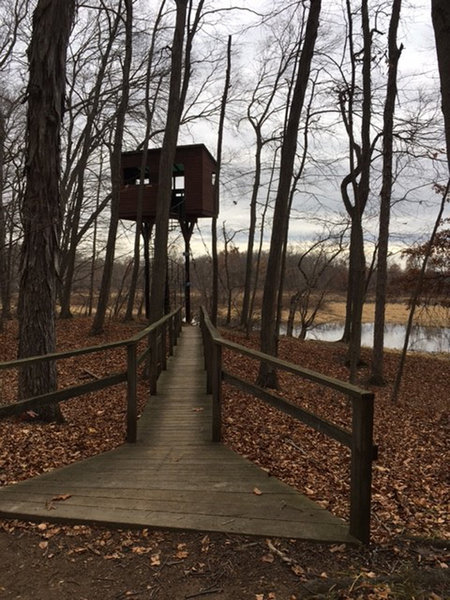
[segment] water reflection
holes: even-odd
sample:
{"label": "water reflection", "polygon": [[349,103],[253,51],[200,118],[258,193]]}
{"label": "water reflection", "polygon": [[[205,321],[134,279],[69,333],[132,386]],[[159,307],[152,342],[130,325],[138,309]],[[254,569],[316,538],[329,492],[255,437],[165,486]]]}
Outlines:
{"label": "water reflection", "polygon": [[[409,350],[415,351],[436,352],[450,353],[450,328],[430,327],[414,326],[410,337]],[[343,331],[343,323],[329,323],[320,325],[308,332],[307,339],[313,339],[327,341],[337,341],[342,337]],[[403,349],[406,325],[387,324],[385,328],[385,347],[393,349]],[[362,345],[371,347],[373,342],[374,323],[364,323],[362,326]]]}

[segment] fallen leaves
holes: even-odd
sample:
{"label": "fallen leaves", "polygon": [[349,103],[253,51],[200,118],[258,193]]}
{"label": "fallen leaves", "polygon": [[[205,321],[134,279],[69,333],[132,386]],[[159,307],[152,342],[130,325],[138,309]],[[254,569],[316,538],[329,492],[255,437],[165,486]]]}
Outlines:
{"label": "fallen leaves", "polygon": [[180,560],[187,558],[189,554],[186,548],[186,544],[184,543],[179,543],[177,546],[177,550],[174,555],[174,558],[176,558]]}
{"label": "fallen leaves", "polygon": [[[45,523],[21,526],[35,531],[33,548],[47,558],[66,552],[73,561],[101,560],[142,562],[155,581],[167,570],[179,569],[180,577],[207,577],[215,560],[220,564],[220,574],[235,559],[274,577],[284,572],[294,590],[315,581],[330,588],[340,572],[348,572],[354,585],[351,592],[342,594],[342,598],[386,599],[393,597],[395,583],[378,583],[408,558],[414,569],[432,570],[445,577],[448,567],[448,555],[421,543],[408,550],[407,536],[414,535],[442,537],[446,522],[445,480],[447,447],[445,435],[447,420],[443,408],[450,371],[447,362],[427,357],[412,362],[401,405],[393,407],[388,400],[388,389],[377,390],[375,432],[380,448],[380,460],[374,465],[373,526],[375,541],[384,541],[388,557],[376,563],[381,545],[368,556],[340,543],[322,548],[320,558],[310,546],[302,553],[297,542],[274,540],[256,545],[239,543],[246,550],[240,552],[231,535],[221,542],[216,534],[198,535],[191,544],[176,531],[163,545],[155,532],[113,533],[105,530],[91,535],[89,528],[56,526]],[[225,385],[224,404],[225,439],[232,447],[275,475],[343,517],[348,516],[348,453],[342,447],[259,402]],[[29,423],[11,419],[1,421],[0,484],[22,479],[83,458],[122,443],[124,436],[125,395],[118,385],[107,393],[99,392],[64,404],[66,425]],[[349,422],[348,404],[333,393],[319,394],[309,384],[282,377],[283,395],[347,427]],[[345,377],[346,371],[340,363],[338,347],[282,340],[280,349],[283,355],[310,368],[317,368],[330,375]],[[123,357],[116,353],[103,362],[98,356],[90,367],[100,378],[110,371],[123,369]],[[68,386],[87,366],[72,364],[63,368],[59,380]],[[247,597],[275,598],[275,587],[261,586],[257,579]],[[226,361],[235,369],[255,373],[255,366],[245,359],[236,364],[227,356]],[[78,340],[72,331],[68,348],[90,343],[80,328]],[[71,496],[63,489],[49,501],[49,510]],[[442,600],[447,596],[437,589],[423,596],[424,600]],[[127,337],[121,325],[112,324],[116,339]],[[248,495],[263,495],[261,489],[249,486]],[[2,526],[6,532],[18,526],[5,522]],[[277,592],[278,597],[294,600],[295,596]],[[72,537],[74,542],[68,550],[64,544]],[[361,558],[354,568],[351,556]],[[393,536],[397,536],[395,544],[387,545]],[[392,361],[388,356],[388,368],[392,368]],[[75,322],[63,325],[71,329]]]}
{"label": "fallen leaves", "polygon": [[[14,417],[0,420],[0,485],[6,485],[32,477],[48,471],[117,447],[125,441],[126,396],[123,384],[66,401],[61,406],[65,420],[63,424],[35,422],[31,423]],[[58,362],[58,378],[60,388],[79,384],[85,379],[87,371],[92,372],[99,378],[124,369],[126,357],[123,349],[112,349],[111,351],[74,357]],[[136,325],[110,322],[106,333],[95,340],[89,335],[90,319],[79,318],[68,321],[58,321],[58,350],[66,350],[128,338],[136,332]],[[13,359],[17,352],[17,323],[11,322],[0,337],[0,361]],[[2,403],[15,402],[17,395],[17,370],[2,371]],[[141,412],[145,403],[147,382],[141,378],[138,383],[138,411]],[[47,509],[51,510],[55,507],[49,504]]]}
{"label": "fallen leaves", "polygon": [[61,501],[65,501],[72,497],[72,495],[70,494],[62,494],[52,497],[52,501],[60,502]]}
{"label": "fallen leaves", "polygon": [[[390,400],[390,385],[373,389],[376,395],[374,429],[374,442],[379,445],[379,458],[373,465],[372,540],[385,543],[394,536],[410,535],[440,538],[450,535],[446,527],[448,506],[447,489],[445,484],[449,453],[447,441],[449,403],[447,386],[450,379],[450,361],[430,355],[410,355],[407,360],[400,402],[395,406]],[[349,520],[350,454],[347,448],[267,405],[263,402],[228,385],[224,385],[223,404],[224,440],[232,448],[286,483],[294,487],[334,514]],[[336,392],[285,373],[279,372],[280,394],[291,402],[347,429],[351,428],[351,406],[347,399]],[[345,347],[310,341],[303,342],[295,339],[280,338],[279,357],[332,377],[348,380],[348,371],[345,365]],[[258,368],[258,362],[228,350],[224,354],[226,369],[241,378],[255,380]],[[226,338],[257,349],[258,341],[256,336],[247,339],[236,331],[222,330]],[[397,363],[397,354],[387,352],[385,362],[387,380],[393,381]],[[362,386],[367,388],[368,366],[359,372]],[[363,359],[370,366],[370,352],[363,348]]]}
{"label": "fallen leaves", "polygon": [[273,563],[275,559],[274,558],[273,554],[264,554],[261,559],[263,562],[268,563]]}

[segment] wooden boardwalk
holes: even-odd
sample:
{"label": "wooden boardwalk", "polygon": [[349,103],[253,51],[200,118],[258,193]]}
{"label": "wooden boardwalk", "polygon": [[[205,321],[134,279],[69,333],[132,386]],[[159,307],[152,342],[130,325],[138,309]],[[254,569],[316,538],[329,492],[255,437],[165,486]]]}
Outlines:
{"label": "wooden boardwalk", "polygon": [[[127,527],[175,528],[294,538],[330,542],[356,542],[349,534],[347,525],[308,499],[221,444],[211,442],[211,396],[205,393],[205,373],[203,368],[202,345],[199,328],[186,326],[183,330],[173,357],[169,359],[168,370],[162,373],[158,381],[158,394],[150,399],[138,424],[138,443],[124,445],[117,449],[14,485],[0,488],[0,517],[6,518],[92,524]],[[262,493],[254,494],[255,487]],[[66,500],[53,500],[59,496]]]}

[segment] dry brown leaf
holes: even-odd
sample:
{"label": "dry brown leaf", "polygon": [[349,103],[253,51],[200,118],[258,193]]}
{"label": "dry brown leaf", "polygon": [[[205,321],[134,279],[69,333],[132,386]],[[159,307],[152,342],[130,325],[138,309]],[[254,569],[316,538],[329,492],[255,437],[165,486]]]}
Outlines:
{"label": "dry brown leaf", "polygon": [[60,494],[62,495],[58,495],[52,498],[52,501],[65,501],[71,497],[73,495],[69,494]]}
{"label": "dry brown leaf", "polygon": [[273,563],[274,561],[274,556],[271,554],[266,554],[262,556],[261,560],[264,562],[269,563]]}

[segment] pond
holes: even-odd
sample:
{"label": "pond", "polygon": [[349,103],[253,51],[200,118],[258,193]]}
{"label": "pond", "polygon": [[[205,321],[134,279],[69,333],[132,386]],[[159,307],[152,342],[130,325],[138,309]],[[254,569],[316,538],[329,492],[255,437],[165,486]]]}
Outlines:
{"label": "pond", "polygon": [[[410,337],[409,350],[415,351],[450,353],[450,328],[414,326]],[[307,339],[313,339],[327,341],[338,341],[342,336],[344,327],[342,323],[336,322],[319,325],[308,332]],[[395,349],[403,349],[406,326],[397,324],[387,324],[385,328],[385,338],[384,343],[386,348]],[[374,323],[364,323],[362,326],[362,346],[371,347],[373,342]]]}

